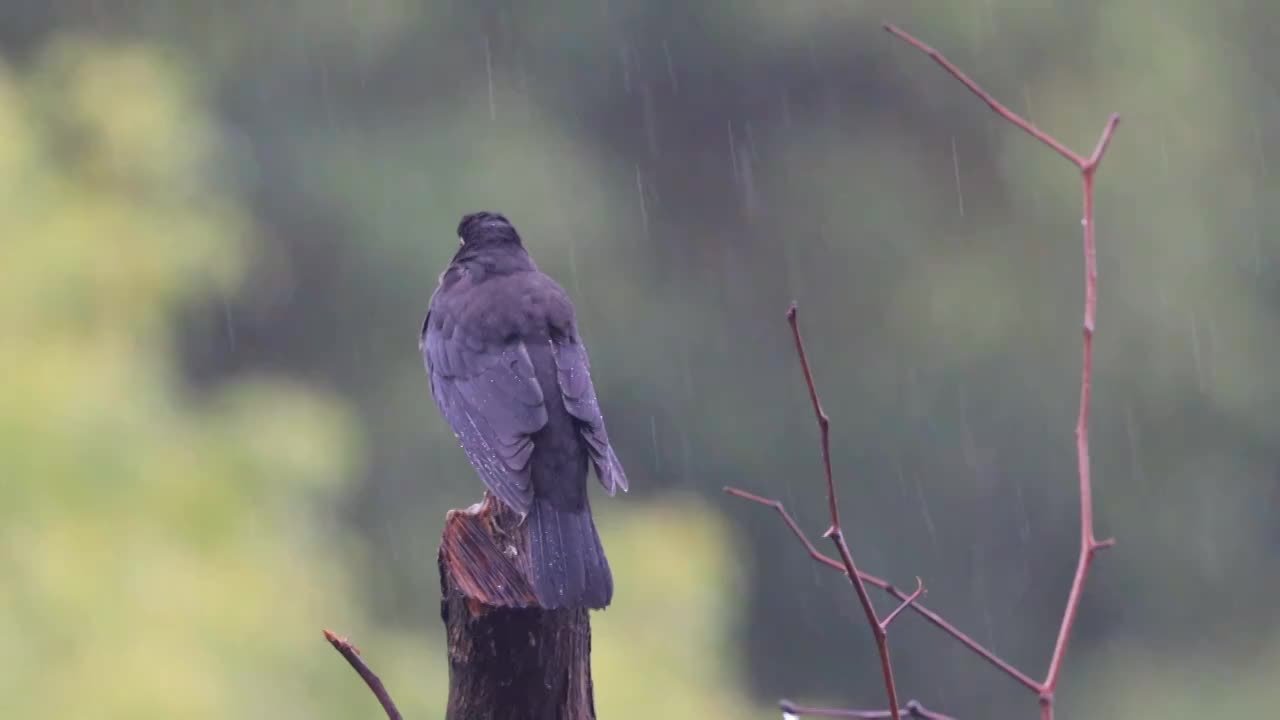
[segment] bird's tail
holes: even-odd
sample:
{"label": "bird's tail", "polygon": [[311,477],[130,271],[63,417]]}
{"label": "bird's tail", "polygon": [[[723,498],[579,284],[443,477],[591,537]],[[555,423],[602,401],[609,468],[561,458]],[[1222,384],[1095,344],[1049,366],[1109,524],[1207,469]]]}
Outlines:
{"label": "bird's tail", "polygon": [[604,608],[610,603],[613,591],[612,576],[588,504],[576,511],[559,509],[545,498],[535,497],[526,520],[528,524],[530,573],[539,604],[545,608]]}

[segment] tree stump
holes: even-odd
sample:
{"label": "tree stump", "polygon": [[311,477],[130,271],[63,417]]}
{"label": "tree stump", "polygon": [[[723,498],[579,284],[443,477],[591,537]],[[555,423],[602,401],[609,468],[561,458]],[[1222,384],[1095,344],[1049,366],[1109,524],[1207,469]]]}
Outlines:
{"label": "tree stump", "polygon": [[450,682],[446,720],[595,720],[590,663],[590,623],[587,609],[543,609],[538,605],[528,578],[526,529],[517,516],[486,493],[483,502],[466,510],[449,511],[438,556],[442,592],[441,615],[446,627]]}

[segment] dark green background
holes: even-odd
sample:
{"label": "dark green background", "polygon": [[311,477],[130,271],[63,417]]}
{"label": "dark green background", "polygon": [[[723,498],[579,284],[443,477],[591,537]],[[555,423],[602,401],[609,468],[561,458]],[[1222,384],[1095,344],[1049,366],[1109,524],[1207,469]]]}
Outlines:
{"label": "dark green background", "polygon": [[[873,646],[852,593],[836,574],[812,565],[770,512],[718,495],[725,483],[784,499],[815,538],[825,527],[817,439],[782,313],[796,298],[829,415],[849,539],[862,566],[907,587],[922,576],[930,605],[1033,676],[1043,676],[1074,566],[1078,528],[1073,430],[1078,399],[1082,281],[1078,173],[996,117],[928,59],[880,31],[888,19],[930,41],[1007,103],[1079,151],[1088,151],[1111,111],[1125,116],[1098,180],[1099,309],[1093,438],[1098,534],[1120,540],[1094,567],[1059,697],[1062,717],[1235,717],[1275,707],[1280,666],[1280,444],[1280,239],[1280,64],[1280,9],[1271,2],[1025,2],[611,1],[569,2],[10,0],[0,8],[0,108],[20,121],[0,139],[3,308],[12,402],[0,430],[7,512],[0,508],[0,629],[22,630],[0,655],[0,707],[32,717],[42,692],[86,698],[46,716],[159,717],[375,717],[376,709],[318,639],[318,624],[347,625],[374,663],[380,657],[418,718],[443,706],[434,550],[445,510],[478,500],[479,485],[430,400],[415,337],[462,212],[493,208],[513,218],[538,262],[573,293],[592,354],[596,384],[634,492],[596,504],[624,604],[597,623],[597,683],[604,717],[674,717],[771,717],[776,696],[862,706],[883,704]],[[1031,717],[1035,699],[913,616],[891,633],[902,694],[960,717]],[[54,582],[67,556],[87,563],[101,551],[124,568],[148,567],[174,628],[191,629],[189,613],[230,622],[251,605],[257,620],[230,642],[221,626],[139,642],[130,690],[87,682],[131,636],[103,638],[101,654],[85,654],[91,628],[148,621],[119,579]],[[170,460],[150,494],[129,495],[138,447]],[[205,521],[218,526],[170,568],[156,553]],[[283,456],[326,488],[318,497],[281,491]],[[193,563],[234,546],[226,579]],[[163,412],[216,416],[177,434]],[[200,499],[177,504],[164,477],[183,477]],[[261,564],[262,586],[237,587],[246,558]],[[108,442],[129,416],[155,429]],[[87,411],[78,385],[117,393]],[[190,595],[170,594],[177,567],[192,574]],[[59,534],[60,518],[72,529],[102,521],[100,535]],[[307,578],[339,575],[341,588],[320,591]],[[119,538],[170,525],[132,547]],[[226,600],[189,610],[216,587]]]}

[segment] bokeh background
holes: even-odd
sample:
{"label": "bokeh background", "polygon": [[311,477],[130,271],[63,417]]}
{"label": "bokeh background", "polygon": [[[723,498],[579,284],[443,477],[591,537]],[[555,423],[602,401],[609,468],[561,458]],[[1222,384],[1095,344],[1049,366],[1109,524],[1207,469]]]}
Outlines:
{"label": "bokeh background", "polygon": [[[1125,116],[1097,184],[1101,295],[1093,433],[1098,533],[1120,540],[1094,567],[1058,699],[1063,717],[1246,717],[1280,704],[1280,380],[1280,64],[1280,7],[1268,0],[849,2],[806,0],[467,2],[392,0],[5,0],[0,12],[0,716],[8,718],[375,718],[379,712],[364,687],[320,637],[325,625],[354,636],[411,718],[441,717],[446,683],[434,556],[445,510],[477,501],[480,486],[430,400],[415,338],[462,212],[494,208],[512,217],[538,260],[576,299],[611,432],[634,485],[631,495],[594,503],[619,586],[616,603],[594,619],[597,704],[601,718],[775,718],[777,697],[861,707],[883,706],[873,645],[848,584],[808,560],[772,513],[719,494],[726,483],[784,500],[814,536],[825,528],[817,439],[782,312],[796,298],[829,413],[850,541],[863,568],[906,586],[923,577],[931,606],[1036,678],[1043,675],[1075,562],[1078,526],[1074,449],[1082,297],[1078,173],[1000,120],[927,59],[879,30],[890,19],[937,46],[1013,107],[1084,152],[1113,110]],[[892,630],[902,695],[963,718],[1032,717],[1035,698],[909,613]]]}

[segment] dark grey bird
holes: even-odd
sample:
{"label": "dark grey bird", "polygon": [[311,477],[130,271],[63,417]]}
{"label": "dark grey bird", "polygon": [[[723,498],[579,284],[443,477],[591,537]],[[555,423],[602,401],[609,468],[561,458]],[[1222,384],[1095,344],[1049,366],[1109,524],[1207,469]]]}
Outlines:
{"label": "dark grey bird", "polygon": [[612,576],[592,516],[587,494],[588,464],[609,494],[628,489],[626,474],[612,449],[592,382],[587,351],[578,331],[574,306],[564,289],[537,267],[512,224],[500,213],[481,212],[465,215],[456,229],[461,244],[433,293],[419,339],[433,397],[489,492],[526,521],[530,543],[527,565],[539,604],[545,608],[603,608],[612,601]]}

